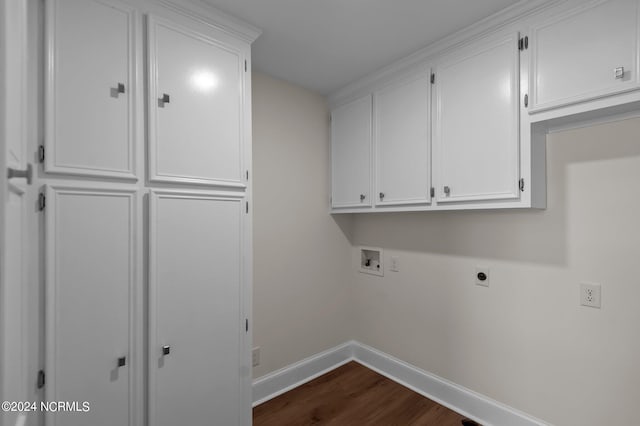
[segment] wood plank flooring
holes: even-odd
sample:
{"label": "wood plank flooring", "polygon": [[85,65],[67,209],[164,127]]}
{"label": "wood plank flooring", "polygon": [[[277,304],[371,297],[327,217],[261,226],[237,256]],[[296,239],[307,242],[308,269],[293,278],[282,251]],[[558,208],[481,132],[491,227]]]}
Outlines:
{"label": "wood plank flooring", "polygon": [[461,426],[464,417],[355,362],[351,362],[318,378],[254,408],[253,413],[253,426],[315,425],[352,426],[419,426]]}

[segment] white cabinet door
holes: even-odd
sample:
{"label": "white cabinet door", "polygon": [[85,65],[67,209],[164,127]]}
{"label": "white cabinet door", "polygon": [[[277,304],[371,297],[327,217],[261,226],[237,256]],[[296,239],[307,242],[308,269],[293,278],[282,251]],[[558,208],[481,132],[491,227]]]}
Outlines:
{"label": "white cabinet door", "polygon": [[242,175],[242,108],[244,64],[241,67],[241,53],[212,39],[158,18],[150,17],[148,23],[149,67],[149,141],[149,174],[151,181],[191,183],[237,187],[243,186]]}
{"label": "white cabinet door", "polygon": [[430,113],[430,72],[425,72],[418,76],[374,92],[374,132],[376,165],[374,172],[376,179],[376,205],[425,204],[430,203],[431,174]]}
{"label": "white cabinet door", "polygon": [[139,295],[138,262],[138,198],[135,190],[105,190],[50,186],[47,190],[46,223],[46,242],[47,358],[47,380],[45,401],[78,401],[78,406],[73,411],[45,412],[47,426],[87,426],[139,425],[140,419],[135,417],[142,400],[137,397],[139,390],[137,379],[140,335],[136,318],[140,313],[136,306]]}
{"label": "white cabinet door", "polygon": [[137,15],[131,8],[115,0],[47,0],[46,21],[47,28],[46,129],[46,145],[45,170],[49,172],[97,176],[135,178],[135,111],[134,96],[136,92],[135,69],[136,46],[135,41]]}
{"label": "white cabinet door", "polygon": [[436,195],[438,203],[462,201],[514,199],[519,197],[518,181],[519,177],[519,52],[517,47],[518,35],[510,33],[481,40],[441,58],[437,66],[435,81],[436,115],[434,126],[434,168],[436,172]]}
{"label": "white cabinet door", "polygon": [[243,337],[245,333],[245,319],[242,302],[244,295],[242,291],[242,199],[207,195],[202,193],[153,191],[151,195],[150,218],[150,290],[149,396],[150,426],[200,425],[241,426],[243,413],[251,408],[243,403],[243,386],[248,385],[249,357]]}
{"label": "white cabinet door", "polygon": [[638,87],[638,48],[639,0],[601,0],[586,2],[579,7],[555,16],[544,22],[533,26],[531,34],[531,111],[544,109],[599,97],[631,89]]}
{"label": "white cabinet door", "polygon": [[371,198],[371,125],[372,103],[370,95],[334,109],[331,113],[332,139],[331,145],[332,167],[332,207],[336,208],[347,207],[367,207],[372,205]]}

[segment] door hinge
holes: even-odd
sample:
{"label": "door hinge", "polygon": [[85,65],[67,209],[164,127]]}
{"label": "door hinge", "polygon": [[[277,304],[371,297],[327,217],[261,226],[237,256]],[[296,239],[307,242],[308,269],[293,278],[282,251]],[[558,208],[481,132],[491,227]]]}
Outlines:
{"label": "door hinge", "polygon": [[39,370],[37,376],[37,387],[38,389],[42,389],[45,385],[45,374],[44,370]]}
{"label": "door hinge", "polygon": [[245,321],[245,331],[248,332],[249,326],[248,322],[248,318],[246,318]]}
{"label": "door hinge", "polygon": [[430,196],[431,198],[435,197],[435,189],[436,188],[432,187],[430,189]]}
{"label": "door hinge", "polygon": [[45,159],[45,149],[44,145],[40,145],[39,148],[38,156],[39,160],[40,163],[44,163]]}
{"label": "door hinge", "polygon": [[244,67],[246,73],[248,68],[247,61],[247,60],[244,60]]}
{"label": "door hinge", "polygon": [[246,201],[246,211],[247,215],[249,211],[249,203],[250,202]]}
{"label": "door hinge", "polygon": [[525,184],[524,178],[521,178],[519,181],[519,188],[521,192],[524,192]]}
{"label": "door hinge", "polygon": [[518,39],[518,48],[520,51],[527,50],[528,48],[528,36],[525,36]]}
{"label": "door hinge", "polygon": [[430,79],[431,84],[435,84],[435,77],[436,79],[435,73],[432,73]]}
{"label": "door hinge", "polygon": [[38,207],[39,211],[43,211],[45,209],[46,203],[46,196],[42,191],[39,195],[38,202]]}

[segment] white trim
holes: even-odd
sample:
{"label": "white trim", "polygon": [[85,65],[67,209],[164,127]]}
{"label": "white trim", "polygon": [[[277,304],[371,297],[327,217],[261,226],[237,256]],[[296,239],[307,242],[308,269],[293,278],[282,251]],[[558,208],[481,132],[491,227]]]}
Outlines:
{"label": "white trim", "polygon": [[253,405],[254,407],[308,382],[353,360],[353,349],[356,343],[351,341],[307,358],[261,377],[253,381]]}
{"label": "white trim", "polygon": [[254,407],[312,380],[317,377],[351,361],[355,361],[416,392],[451,409],[468,418],[487,426],[495,425],[522,426],[542,426],[550,424],[513,408],[416,367],[371,347],[355,341],[350,341],[254,380],[253,387],[253,403]]}

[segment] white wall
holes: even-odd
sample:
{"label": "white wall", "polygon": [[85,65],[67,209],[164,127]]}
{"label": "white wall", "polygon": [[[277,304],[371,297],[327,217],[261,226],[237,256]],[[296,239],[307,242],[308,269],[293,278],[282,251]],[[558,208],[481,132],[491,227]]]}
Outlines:
{"label": "white wall", "polygon": [[[387,268],[384,279],[355,272],[359,254],[352,249],[354,338],[437,375],[557,425],[618,425],[639,423],[637,408],[640,397],[640,177],[640,118],[553,134],[547,138],[548,208],[543,211],[438,212],[356,215],[353,224],[353,244],[384,247]],[[602,283],[602,310],[579,306],[578,283],[582,281]],[[490,288],[474,286],[475,265],[490,266]],[[400,272],[388,271],[390,255],[400,256]]]}
{"label": "white wall", "polygon": [[254,369],[254,376],[258,377],[351,339],[350,260],[351,246],[341,227],[348,231],[350,219],[346,217],[334,219],[328,212],[330,191],[329,114],[325,99],[317,94],[259,73],[253,72],[253,94],[254,274],[254,346],[261,346],[261,364]]}

